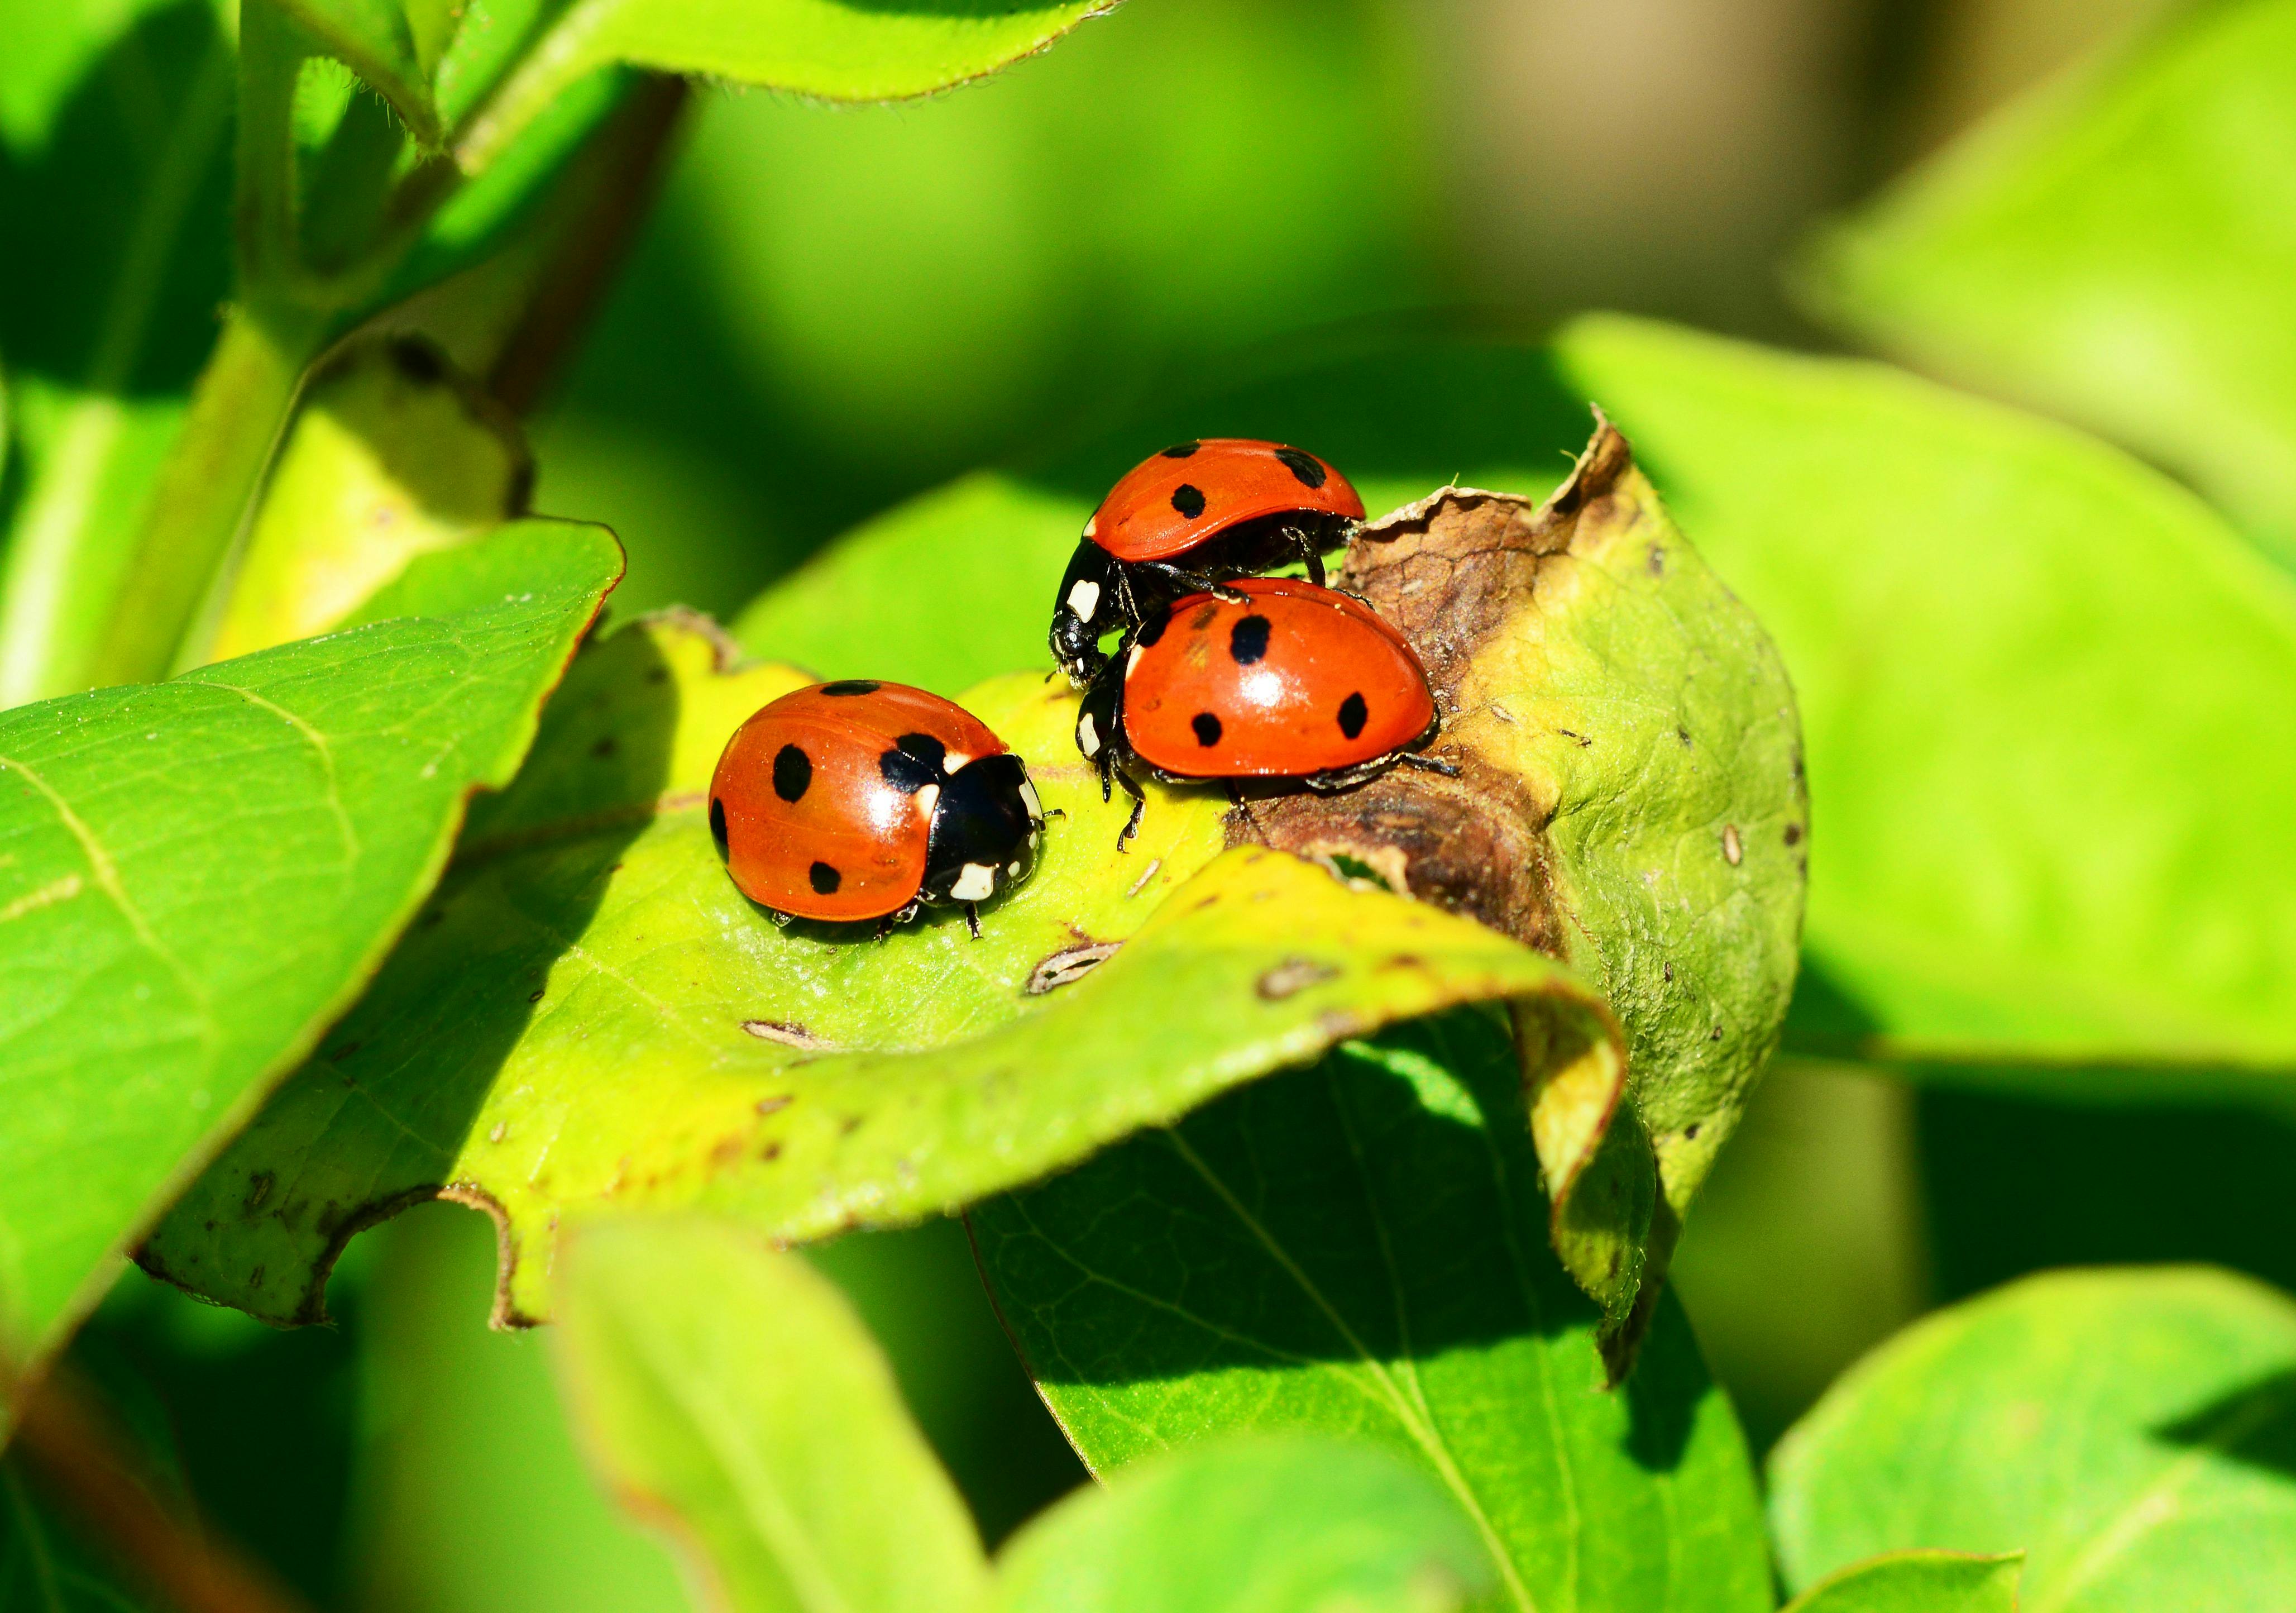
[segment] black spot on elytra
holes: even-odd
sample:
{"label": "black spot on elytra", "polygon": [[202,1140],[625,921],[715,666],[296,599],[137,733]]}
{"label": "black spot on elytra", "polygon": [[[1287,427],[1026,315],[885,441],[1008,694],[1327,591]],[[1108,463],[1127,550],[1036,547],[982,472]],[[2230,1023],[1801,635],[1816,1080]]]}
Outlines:
{"label": "black spot on elytra", "polygon": [[1160,609],[1150,615],[1138,630],[1134,641],[1138,646],[1144,647],[1152,646],[1160,639],[1169,623],[1170,616],[1168,610]]}
{"label": "black spot on elytra", "polygon": [[889,785],[906,794],[914,794],[929,784],[934,783],[939,776],[937,768],[905,749],[897,747],[885,750],[880,756],[880,774]]}
{"label": "black spot on elytra", "polygon": [[882,686],[878,681],[865,679],[842,679],[821,686],[819,693],[824,695],[840,697],[865,695],[877,692]]}
{"label": "black spot on elytra", "polygon": [[729,851],[726,815],[721,799],[714,797],[710,801],[709,819],[710,830],[717,851],[721,859],[725,858]]}
{"label": "black spot on elytra", "polygon": [[810,785],[813,769],[809,757],[796,744],[785,744],[776,753],[773,767],[773,784],[776,795],[784,802],[795,802],[803,797]]}
{"label": "black spot on elytra", "polygon": [[826,895],[835,893],[841,883],[841,876],[838,869],[824,862],[816,860],[811,864],[808,876],[811,887],[816,893]]}
{"label": "black spot on elytra", "polygon": [[1338,712],[1338,723],[1344,736],[1351,740],[1358,737],[1366,724],[1368,714],[1366,703],[1359,691],[1349,695],[1341,704]]}
{"label": "black spot on elytra", "polygon": [[1172,493],[1170,501],[1172,507],[1185,518],[1192,521],[1201,515],[1206,506],[1205,495],[1192,484],[1184,483]]}
{"label": "black spot on elytra", "polygon": [[1327,479],[1327,473],[1324,465],[1313,457],[1295,449],[1286,447],[1275,449],[1275,455],[1301,484],[1312,490],[1323,488]]}
{"label": "black spot on elytra", "polygon": [[1217,716],[1208,712],[1197,713],[1191,720],[1191,727],[1200,745],[1208,748],[1218,745],[1222,736],[1222,725]]}
{"label": "black spot on elytra", "polygon": [[1198,441],[1186,441],[1175,444],[1161,451],[1161,457],[1175,459],[1184,459],[1191,457],[1199,451],[1201,445]]}
{"label": "black spot on elytra", "polygon": [[900,736],[895,742],[900,750],[927,766],[937,775],[944,770],[947,748],[942,741],[930,735],[919,733],[910,733]]}
{"label": "black spot on elytra", "polygon": [[1231,631],[1229,647],[1231,657],[1238,665],[1250,665],[1263,659],[1268,647],[1271,622],[1267,617],[1248,614],[1236,621]]}
{"label": "black spot on elytra", "polygon": [[389,354],[394,366],[404,378],[421,385],[436,385],[445,382],[445,370],[439,356],[425,341],[402,336],[390,342]]}

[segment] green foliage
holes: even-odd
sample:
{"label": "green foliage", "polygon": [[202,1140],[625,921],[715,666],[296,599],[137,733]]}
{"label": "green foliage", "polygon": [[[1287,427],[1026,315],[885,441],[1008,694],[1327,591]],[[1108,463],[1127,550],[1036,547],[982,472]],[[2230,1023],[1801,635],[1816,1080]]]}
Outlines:
{"label": "green foliage", "polygon": [[1776,638],[1802,705],[1815,817],[1807,951],[1821,987],[1798,1010],[1789,1045],[1897,1058],[2056,1065],[2021,1078],[2079,1090],[2087,1066],[2152,1066],[2118,1080],[2121,1090],[2277,1091],[2296,1058],[2296,879],[2278,876],[2290,851],[2278,805],[2296,786],[2296,591],[2197,501],[2133,461],[2086,439],[1872,366],[1788,357],[1645,325],[1597,319],[1570,328],[1558,348],[1566,373],[1617,414],[1687,529]]}
{"label": "green foliage", "polygon": [[0,1338],[10,1376],[48,1348],[109,1284],[121,1242],[134,1236],[357,995],[439,873],[473,788],[506,783],[534,734],[537,709],[620,569],[619,549],[598,529],[529,523],[509,527],[472,551],[422,561],[370,604],[368,626],[203,670],[157,687],[129,687],[18,708],[0,716],[0,1057],[11,1122],[0,1141]]}
{"label": "green foliage", "polygon": [[1480,1014],[1461,1011],[1348,1044],[1316,1066],[1250,1088],[1046,1183],[972,1212],[976,1240],[1003,1313],[1049,1404],[1091,1467],[1103,1472],[1227,1431],[1322,1435],[1381,1444],[1436,1477],[1472,1519],[1500,1576],[1504,1606],[1759,1609],[1769,1607],[1767,1560],[1746,1451],[1726,1402],[1709,1383],[1678,1313],[1665,1303],[1633,1378],[1610,1391],[1595,1341],[1601,1316],[1546,1249],[1546,1209],[1505,1031]]}
{"label": "green foliage", "polygon": [[[904,1408],[882,1354],[834,1288],[804,1263],[719,1221],[608,1222],[569,1240],[559,1341],[570,1404],[592,1459],[631,1511],[671,1524],[715,1602],[741,1613],[800,1613],[837,1607],[865,1613],[935,1613],[976,1601],[987,1584],[987,1564],[971,1518]],[[898,1519],[898,1545],[889,1550],[888,1522]]]}
{"label": "green foliage", "polygon": [[1829,1577],[1791,1603],[1786,1613],[2016,1613],[2021,1556],[1988,1557],[1936,1551],[1905,1551],[1859,1563]]}
{"label": "green foliage", "polygon": [[[568,1399],[594,1462],[629,1510],[673,1533],[713,1603],[745,1613],[840,1608],[865,1613],[979,1607],[986,1613],[1309,1613],[1342,1607],[1367,1613],[1446,1613],[1489,1584],[1490,1572],[1472,1533],[1440,1489],[1391,1460],[1331,1441],[1295,1440],[1233,1444],[1152,1464],[1054,1509],[1016,1538],[991,1576],[969,1518],[906,1411],[882,1354],[834,1288],[804,1263],[721,1221],[671,1217],[603,1222],[569,1240],[559,1353]],[[899,1519],[900,1549],[887,1551],[887,1520]]]}
{"label": "green foliage", "polygon": [[[1462,1001],[1521,996],[1550,1001],[1568,1039],[1556,1066],[1618,1067],[1597,1001],[1561,967],[1478,926],[1377,892],[1351,891],[1313,866],[1268,852],[1220,852],[1223,803],[1213,791],[1158,791],[1130,853],[1115,849],[1125,806],[1102,804],[1070,739],[1075,696],[1031,675],[984,686],[967,703],[1029,760],[1047,808],[1061,810],[1031,879],[983,914],[980,942],[950,911],[879,945],[819,926],[777,927],[733,890],[709,840],[702,791],[726,738],[749,712],[805,678],[774,665],[723,671],[712,639],[675,619],[626,629],[578,660],[528,769],[510,792],[474,813],[455,870],[360,1007],[180,1205],[144,1252],[147,1263],[196,1290],[280,1321],[316,1319],[325,1267],[351,1230],[416,1194],[446,1187],[505,1218],[505,1314],[543,1317],[555,1225],[585,1213],[701,1204],[734,1210],[779,1239],[914,1221],[1029,1179],[1235,1084],[1392,1020]],[[1070,984],[1061,972],[1108,959]]]}
{"label": "green foliage", "polygon": [[2242,0],[2192,9],[2120,53],[1980,127],[1819,245],[1807,271],[1812,297],[1837,324],[1919,364],[2071,418],[2112,435],[2189,474],[2286,562],[2296,562],[2296,327],[2287,288],[2295,282],[2296,9],[2288,0]]}
{"label": "green foliage", "polygon": [[1239,1441],[1144,1464],[1055,1508],[1013,1541],[1000,1559],[996,1592],[986,1606],[996,1613],[1451,1613],[1492,1586],[1489,1565],[1456,1508],[1430,1481],[1387,1458],[1335,1440]]}
{"label": "green foliage", "polygon": [[1842,1379],[1779,1448],[1772,1469],[1772,1520],[1785,1579],[1798,1588],[1873,1553],[1924,1548],[2025,1554],[2024,1604],[2072,1613],[2112,1608],[2214,1608],[2249,1605],[2296,1581],[2296,1302],[2261,1285],[2203,1268],[2065,1272],[2027,1280],[1916,1323]]}

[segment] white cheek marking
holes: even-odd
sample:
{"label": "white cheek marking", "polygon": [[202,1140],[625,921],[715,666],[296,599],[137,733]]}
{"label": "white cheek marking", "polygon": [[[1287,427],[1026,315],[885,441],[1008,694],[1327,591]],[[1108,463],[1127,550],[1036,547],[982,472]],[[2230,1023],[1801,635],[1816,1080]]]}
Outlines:
{"label": "white cheek marking", "polygon": [[1082,534],[1086,539],[1094,539],[1096,534],[1097,514],[1096,511],[1087,521]]}
{"label": "white cheek marking", "polygon": [[943,768],[945,772],[951,775],[960,770],[974,758],[968,754],[951,750],[944,756]]}
{"label": "white cheek marking", "polygon": [[1079,580],[1072,588],[1067,599],[1070,610],[1082,622],[1090,623],[1094,619],[1102,592],[1100,585],[1088,580]]}
{"label": "white cheek marking", "polygon": [[964,901],[976,901],[986,900],[993,893],[995,886],[995,870],[992,866],[966,863],[951,890],[952,898]]}
{"label": "white cheek marking", "polygon": [[1022,870],[1022,863],[1017,860],[1007,865],[1006,872],[1008,876],[1015,878],[1019,877]]}
{"label": "white cheek marking", "polygon": [[1143,654],[1142,647],[1136,644],[1128,649],[1125,676],[1128,681],[1136,670]]}
{"label": "white cheek marking", "polygon": [[1097,756],[1102,747],[1094,718],[1089,712],[1079,716],[1077,732],[1079,747],[1087,758]]}
{"label": "white cheek marking", "polygon": [[1041,820],[1044,815],[1039,797],[1031,780],[1024,778],[1020,787],[1020,795],[1025,809],[1032,820]]}
{"label": "white cheek marking", "polygon": [[929,821],[936,810],[941,787],[936,783],[924,786],[916,794],[914,797],[919,815]]}

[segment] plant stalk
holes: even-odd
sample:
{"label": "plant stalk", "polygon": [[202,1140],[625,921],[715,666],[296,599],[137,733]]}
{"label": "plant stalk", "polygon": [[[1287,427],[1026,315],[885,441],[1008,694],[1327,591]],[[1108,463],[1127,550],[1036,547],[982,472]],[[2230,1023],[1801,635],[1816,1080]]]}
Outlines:
{"label": "plant stalk", "polygon": [[155,484],[141,540],[90,666],[88,682],[98,687],[163,679],[175,669],[216,574],[238,539],[291,407],[302,373],[325,337],[324,317],[308,310],[261,310],[239,305],[228,312],[217,345],[196,386],[183,429]]}

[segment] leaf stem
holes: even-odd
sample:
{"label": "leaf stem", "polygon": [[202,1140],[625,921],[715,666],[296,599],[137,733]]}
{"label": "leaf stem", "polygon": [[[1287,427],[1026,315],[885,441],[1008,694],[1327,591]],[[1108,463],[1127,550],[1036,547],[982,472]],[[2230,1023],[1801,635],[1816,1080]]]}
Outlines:
{"label": "leaf stem", "polygon": [[90,666],[88,681],[98,686],[155,679],[175,671],[211,584],[235,542],[291,407],[304,368],[324,338],[325,317],[307,309],[261,309],[240,305],[228,311],[218,343],[194,390],[188,416],[155,485],[137,548]]}

